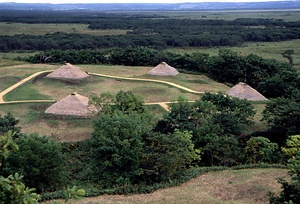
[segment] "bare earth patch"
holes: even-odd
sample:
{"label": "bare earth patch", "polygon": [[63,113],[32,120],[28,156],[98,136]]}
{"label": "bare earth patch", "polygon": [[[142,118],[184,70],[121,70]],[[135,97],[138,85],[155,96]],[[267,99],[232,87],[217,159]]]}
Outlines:
{"label": "bare earth patch", "polygon": [[116,203],[121,204],[138,204],[142,203],[169,204],[193,204],[197,203],[202,204],[261,204],[268,203],[268,199],[267,192],[269,191],[280,192],[280,186],[275,179],[278,177],[287,177],[287,169],[272,169],[255,169],[233,170],[229,170],[206,173],[180,186],[159,190],[149,194],[128,195],[130,196],[122,195],[104,195],[96,197],[88,198],[78,201],[73,201],[74,204],[112,204]]}

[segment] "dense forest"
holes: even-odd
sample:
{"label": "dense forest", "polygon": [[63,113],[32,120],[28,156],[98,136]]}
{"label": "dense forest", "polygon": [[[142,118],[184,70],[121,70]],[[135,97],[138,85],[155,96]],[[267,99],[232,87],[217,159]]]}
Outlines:
{"label": "dense forest", "polygon": [[[105,64],[133,66],[152,66],[164,61],[183,72],[195,74],[204,74],[217,81],[231,86],[244,81],[269,98],[261,114],[267,129],[246,134],[244,130],[253,123],[255,112],[254,103],[243,99],[229,97],[224,93],[205,93],[193,103],[179,97],[178,102],[170,105],[170,111],[157,118],[147,109],[142,98],[131,92],[120,91],[116,94],[106,93],[91,98],[91,103],[100,109],[93,121],[91,137],[87,140],[75,142],[57,142],[54,137],[22,133],[18,120],[9,113],[0,117],[0,203],[37,203],[39,199],[44,200],[67,196],[66,200],[81,195],[93,196],[103,194],[147,193],[165,187],[177,185],[190,179],[205,171],[232,168],[272,167],[288,168],[292,179],[288,180],[279,179],[282,189],[280,196],[270,193],[269,198],[271,204],[290,203],[300,203],[300,83],[299,71],[293,67],[293,51],[289,50],[283,56],[289,58],[289,63],[280,62],[275,59],[265,59],[254,54],[243,56],[228,49],[220,49],[218,55],[212,56],[201,52],[175,54],[164,49],[170,47],[228,46],[239,45],[245,42],[268,42],[300,39],[300,22],[286,22],[280,19],[240,18],[231,21],[223,20],[172,18],[162,14],[156,15],[126,14],[89,12],[33,11],[3,11],[0,15],[0,22],[9,23],[75,23],[88,24],[90,29],[116,29],[129,30],[123,35],[94,36],[85,34],[54,33],[43,35],[0,35],[0,51],[40,51],[37,55],[17,59],[35,63]],[[67,187],[67,193],[61,190]]]}
{"label": "dense forest", "polygon": [[52,11],[44,12],[15,11],[13,12],[5,11],[0,13],[0,22],[13,23],[13,22],[30,23],[77,23],[88,24],[90,29],[117,29],[130,30],[124,35],[120,35],[94,36],[82,34],[53,33],[41,36],[31,35],[26,35],[0,36],[0,51],[25,50],[39,50],[60,49],[64,50],[73,49],[97,49],[113,47],[144,46],[160,49],[168,47],[182,47],[189,46],[193,47],[206,46],[235,46],[240,45],[245,42],[270,42],[297,39],[300,38],[300,22],[285,22],[280,19],[254,19],[249,18],[237,19],[232,21],[201,19],[180,19],[159,15],[155,16],[151,15],[128,15],[79,12],[56,12]]}

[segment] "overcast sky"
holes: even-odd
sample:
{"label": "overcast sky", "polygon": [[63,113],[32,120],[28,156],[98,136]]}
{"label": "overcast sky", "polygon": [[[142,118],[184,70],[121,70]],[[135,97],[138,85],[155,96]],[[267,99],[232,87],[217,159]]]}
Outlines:
{"label": "overcast sky", "polygon": [[2,2],[7,2],[26,3],[55,3],[53,4],[60,3],[174,3],[193,2],[251,2],[270,1],[277,1],[275,0],[0,0],[0,4]]}

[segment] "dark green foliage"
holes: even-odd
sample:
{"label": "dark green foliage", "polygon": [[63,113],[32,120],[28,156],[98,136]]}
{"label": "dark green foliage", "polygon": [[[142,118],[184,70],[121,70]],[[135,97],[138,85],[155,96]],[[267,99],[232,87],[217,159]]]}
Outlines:
{"label": "dark green foliage", "polygon": [[290,98],[295,92],[297,90],[299,91],[300,86],[299,85],[299,74],[298,74],[296,69],[292,68],[289,64],[285,63],[277,62],[273,60],[269,60],[270,65],[270,69],[274,70],[271,72],[267,72],[268,76],[258,84],[257,89],[260,93],[267,97],[275,98],[278,97],[286,97]]}
{"label": "dark green foliage", "polygon": [[193,135],[192,139],[196,148],[201,150],[203,154],[202,164],[207,165],[223,165],[230,166],[239,164],[244,161],[244,156],[241,145],[237,137],[241,131],[244,125],[252,122],[252,118],[255,113],[253,105],[247,101],[229,97],[222,93],[216,94],[205,93],[201,99],[193,103],[182,101],[178,103],[170,105],[170,112],[164,116],[162,120],[159,121],[155,129],[155,131],[166,133],[172,133],[175,129],[191,131]]}
{"label": "dark green foliage", "polygon": [[263,112],[263,120],[267,122],[269,126],[271,134],[272,135],[268,138],[272,141],[276,142],[282,146],[285,142],[288,136],[295,135],[300,133],[300,104],[298,101],[291,99],[279,98],[275,99],[269,101]]}
{"label": "dark green foliage", "polygon": [[[0,50],[4,51],[19,50],[37,50],[62,49],[67,50],[74,49],[78,50],[83,49],[96,49],[112,47],[119,47],[123,48],[127,47],[144,46],[155,48],[178,47],[195,46],[193,47],[205,46],[209,47],[214,46],[238,46],[245,42],[269,42],[295,39],[299,39],[299,22],[285,22],[280,19],[252,19],[248,18],[238,19],[231,21],[220,20],[202,19],[167,18],[166,16],[148,13],[144,14],[118,13],[114,14],[110,13],[96,12],[88,13],[84,11],[77,11],[75,16],[73,12],[55,11],[51,11],[43,12],[30,10],[32,11],[26,11],[2,12],[0,18],[2,22],[44,23],[76,23],[89,24],[89,28],[94,30],[99,29],[118,29],[129,30],[125,35],[116,35],[96,36],[74,33],[65,33],[59,32],[42,36],[32,35],[28,35],[0,36]],[[249,30],[249,26],[254,25]]]}
{"label": "dark green foliage", "polygon": [[185,131],[174,130],[172,134],[166,134],[156,133],[152,131],[152,123],[151,118],[148,112],[144,107],[141,99],[130,92],[125,92],[121,91],[117,93],[115,102],[111,110],[104,113],[100,112],[98,117],[94,123],[94,130],[90,142],[91,157],[95,166],[94,177],[97,182],[106,187],[110,187],[114,185],[122,186],[127,185],[143,183],[151,183],[155,181],[160,181],[168,179],[174,174],[186,168],[194,160],[200,160],[196,150],[194,150],[194,145],[191,139],[192,135]]}
{"label": "dark green foliage", "polygon": [[219,51],[219,55],[210,59],[208,66],[208,72],[211,77],[216,79],[221,82],[229,82],[233,84],[235,84],[241,81],[245,81],[246,77],[244,73],[245,65],[244,58],[237,53],[227,49],[223,49]]}
{"label": "dark green foliage", "polygon": [[255,113],[253,105],[249,101],[230,97],[220,92],[217,94],[209,93],[205,93],[201,99],[201,100],[205,101],[210,102],[216,106],[217,111],[214,115],[214,119],[216,123],[220,124],[223,130],[224,134],[231,134],[236,135],[240,133],[243,125],[250,124],[254,122],[252,120]]}
{"label": "dark green foliage", "polygon": [[240,144],[239,143],[238,138],[235,136],[223,136],[211,135],[207,135],[204,139],[206,145],[201,148],[204,154],[205,158],[207,161],[205,161],[204,165],[217,166],[234,166],[242,163],[245,157]]}
{"label": "dark green foliage", "polygon": [[19,120],[15,119],[11,113],[6,113],[8,114],[1,116],[0,114],[0,135],[1,135],[9,131],[10,129],[13,133],[14,131],[14,137],[18,137],[18,136],[20,132],[20,127],[17,126],[19,122]]}
{"label": "dark green foliage", "polygon": [[150,131],[149,129],[139,115],[127,115],[120,112],[116,112],[111,115],[100,114],[94,124],[94,131],[92,135],[93,155],[95,162],[97,165],[97,169],[95,169],[95,174],[98,175],[98,179],[103,181],[104,186],[120,185],[129,184],[135,181],[135,177],[141,173],[140,167],[141,159],[143,155],[142,152],[143,148],[142,135]]}
{"label": "dark green foliage", "polygon": [[[40,196],[34,192],[35,190],[34,188],[30,188],[26,187],[22,180],[23,176],[17,173],[13,173],[5,177],[2,176],[2,172],[0,172],[0,203],[11,204],[17,204],[21,203],[30,204],[34,204],[38,203]],[[0,169],[2,166],[4,160],[8,158],[8,157],[11,152],[15,152],[19,150],[18,146],[13,139],[14,134],[11,130],[5,133],[0,134]]]}
{"label": "dark green foliage", "polygon": [[176,103],[170,104],[170,112],[167,114],[165,114],[163,119],[159,121],[156,127],[155,126],[155,130],[164,133],[173,133],[175,129],[193,131],[193,128],[194,130],[196,124],[194,119],[189,116],[191,116],[193,111],[190,103],[187,102],[179,99],[178,103]]}
{"label": "dark green foliage", "polygon": [[174,130],[176,131],[172,134],[151,133],[143,137],[145,144],[143,152],[144,152],[141,164],[142,172],[140,178],[142,181],[152,183],[152,182],[163,181],[167,180],[177,173],[189,167],[190,164],[194,161],[199,162],[200,158],[199,151],[194,149],[194,145],[191,139],[192,135],[186,131],[181,132],[178,130]]}
{"label": "dark green foliage", "polygon": [[7,174],[11,174],[12,172],[16,172],[21,173],[24,177],[24,182],[30,187],[36,188],[38,192],[52,191],[60,188],[65,184],[66,180],[66,176],[64,166],[63,167],[65,158],[62,152],[62,148],[60,143],[53,140],[46,136],[39,136],[35,134],[29,135],[23,135],[16,140],[19,147],[19,151],[11,154],[8,158],[4,166],[4,172]]}
{"label": "dark green foliage", "polygon": [[288,160],[289,174],[290,172],[291,177],[291,181],[289,182],[282,178],[279,178],[278,181],[281,185],[282,191],[281,191],[279,196],[275,196],[274,193],[270,193],[270,203],[273,204],[296,204],[300,203],[300,150],[298,150],[297,154],[292,158]]}
{"label": "dark green foliage", "polygon": [[282,54],[282,56],[288,59],[290,64],[293,64],[293,56],[292,55],[294,54],[294,50],[285,50]]}
{"label": "dark green foliage", "polygon": [[148,110],[147,109],[144,105],[144,102],[142,98],[136,95],[135,95],[130,91],[125,92],[121,91],[120,91],[116,94],[115,106],[114,104],[113,109],[116,109],[124,113],[125,114],[148,114]]}
{"label": "dark green foliage", "polygon": [[278,151],[278,145],[275,143],[271,143],[270,140],[264,137],[259,136],[257,137],[253,137],[249,139],[246,143],[245,152],[247,160],[247,162],[252,163],[274,163],[276,160],[276,156],[279,156],[275,153]]}
{"label": "dark green foliage", "polygon": [[152,66],[156,64],[154,64],[155,56],[158,55],[158,51],[156,50],[145,47],[137,47],[133,48],[120,49],[114,49],[112,50],[110,55],[109,56],[109,62],[113,64],[116,64],[130,66]]}

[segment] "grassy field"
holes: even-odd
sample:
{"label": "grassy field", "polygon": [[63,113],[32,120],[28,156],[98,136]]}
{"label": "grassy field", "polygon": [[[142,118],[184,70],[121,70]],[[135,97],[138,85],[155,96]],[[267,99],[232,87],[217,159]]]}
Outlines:
{"label": "grassy field", "polygon": [[160,190],[149,194],[143,194],[124,196],[126,195],[103,195],[98,197],[88,198],[78,201],[73,201],[72,204],[112,204],[116,203],[121,204],[142,204],[140,203],[149,204],[192,204],[196,203],[203,204],[263,204],[268,203],[268,197],[267,195],[268,191],[276,192],[280,192],[280,186],[275,179],[279,177],[288,177],[286,169],[271,169],[255,169],[233,170],[229,170],[210,172],[202,175],[186,183],[179,186]]}
{"label": "grassy field", "polygon": [[[28,100],[29,95],[32,100],[37,99],[50,99],[59,100],[65,97],[72,92],[77,92],[84,95],[95,95],[107,92],[116,93],[121,90],[126,91],[131,91],[136,94],[143,95],[145,102],[158,102],[173,101],[179,98],[177,96],[183,96],[189,100],[195,100],[199,98],[199,94],[193,94],[182,91],[177,88],[163,84],[150,82],[144,82],[142,83],[133,81],[107,78],[95,76],[92,77],[80,84],[75,84],[42,78],[36,80],[32,80],[4,96],[6,101],[18,100]],[[81,66],[84,71],[100,73],[108,75],[114,75],[118,72],[117,76],[154,79],[164,80],[175,83],[197,91],[209,91],[211,92],[226,91],[230,88],[214,81],[205,76],[201,75],[180,74],[174,77],[155,77],[147,76],[146,73],[153,67],[131,67],[119,66],[83,65]],[[1,68],[2,72],[2,78],[8,80],[12,78],[13,76],[22,78],[39,70],[49,70],[58,68],[61,65],[29,65]],[[7,85],[1,81],[0,84],[0,88]],[[14,72],[10,72],[13,68]]]}
{"label": "grassy field", "polygon": [[6,23],[2,22],[0,25],[1,35],[13,35],[22,34],[39,35],[43,35],[58,32],[85,34],[98,36],[109,35],[117,35],[126,34],[127,30],[114,29],[110,30],[92,30],[88,28],[88,25],[84,24],[70,24],[66,23],[60,24],[36,24],[14,23]]}
{"label": "grassy field", "polygon": [[[27,82],[4,96],[5,101],[34,100],[40,99],[45,100],[51,99],[56,100],[61,100],[73,92],[76,92],[87,97],[107,92],[115,94],[119,91],[130,91],[142,97],[146,103],[159,102],[165,102],[177,100],[180,95],[188,100],[197,100],[202,95],[189,93],[168,85],[151,82],[139,82],[127,80],[114,79],[96,76],[92,76],[81,83],[77,84],[48,79],[41,76]],[[92,130],[92,119],[86,119],[65,120],[62,118],[55,118],[49,117],[43,113],[51,104],[47,103],[35,104],[23,103],[21,104],[4,104],[0,105],[0,114],[4,114],[11,112],[16,118],[20,119],[20,124],[24,133],[36,132],[40,134],[55,134],[63,141],[73,141],[88,138]],[[161,77],[149,76],[145,74],[152,68],[150,67],[136,67],[114,66],[92,65],[79,65],[83,70],[92,73],[100,73],[108,75],[114,75],[126,77],[152,79],[157,79],[172,82],[197,91],[207,91],[211,92],[226,91],[230,88],[223,84],[218,83],[203,75],[181,74],[174,77]],[[0,91],[22,79],[38,71],[50,70],[54,70],[62,65],[28,64],[24,65],[10,66],[1,68]],[[257,111],[255,118],[255,123],[247,128],[245,134],[255,131],[265,129],[266,125],[260,121],[262,117],[261,113],[264,108],[265,104],[254,104]],[[164,111],[159,105],[152,105],[148,107],[153,114],[157,118],[161,117]],[[77,122],[83,124],[77,126]]]}
{"label": "grassy field", "polygon": [[191,47],[183,48],[172,48],[167,50],[172,52],[179,53],[185,53],[200,52],[207,53],[212,56],[217,55],[218,55],[219,49],[226,48],[224,49],[229,49],[240,54],[244,56],[251,54],[254,54],[264,58],[270,59],[274,59],[288,63],[289,62],[287,58],[282,57],[282,53],[286,50],[294,50],[295,55],[292,55],[294,60],[294,66],[300,68],[300,39],[296,40],[276,42],[264,42],[250,43],[246,43],[239,47],[225,47],[203,48],[189,48]]}
{"label": "grassy field", "polygon": [[[180,95],[190,100],[197,100],[201,96],[198,94],[193,94],[182,91],[177,88],[158,83],[148,82],[138,82],[126,80],[119,80],[96,76],[92,76],[80,84],[75,84],[38,77],[27,82],[4,96],[5,101],[20,100],[49,99],[59,100],[74,92],[87,96],[96,95],[106,92],[116,93],[121,90],[126,91],[130,90],[134,93],[142,96],[145,102],[161,102],[177,100]],[[16,118],[20,120],[20,124],[24,133],[29,133],[36,132],[40,134],[52,134],[57,135],[63,141],[73,141],[85,139],[89,137],[92,130],[92,119],[83,119],[65,120],[61,118],[50,117],[44,114],[44,110],[51,105],[48,103],[35,104],[25,103],[18,104],[4,104],[0,105],[0,114],[5,114],[11,112]],[[110,75],[110,74],[127,77],[134,77],[156,79],[164,80],[176,83],[200,91],[212,91],[216,92],[220,90],[225,91],[230,88],[201,75],[179,74],[178,76],[169,78],[165,77],[160,78],[147,76],[146,74],[152,67],[131,67],[119,66],[81,65],[81,68],[86,71],[100,73]],[[58,69],[61,65],[29,64],[24,65],[10,66],[1,68],[0,91],[22,79],[38,71],[51,70]],[[159,105],[152,105],[148,107],[155,117],[161,117],[164,111]]]}
{"label": "grassy field", "polygon": [[278,19],[282,19],[285,21],[299,21],[300,17],[300,10],[293,10],[242,10],[244,11],[238,10],[234,10],[212,11],[191,11],[185,12],[187,11],[165,12],[161,12],[160,14],[168,17],[179,18],[200,19],[224,20],[234,20],[238,18],[259,18]]}

